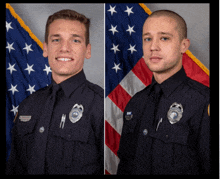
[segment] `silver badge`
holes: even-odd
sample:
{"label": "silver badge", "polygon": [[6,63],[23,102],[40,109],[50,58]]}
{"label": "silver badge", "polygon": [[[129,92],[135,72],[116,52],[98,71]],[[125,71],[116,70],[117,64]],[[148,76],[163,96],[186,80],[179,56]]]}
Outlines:
{"label": "silver badge", "polygon": [[79,121],[82,116],[84,109],[82,105],[80,104],[81,105],[75,104],[69,114],[69,118],[72,123],[77,123],[75,122]]}
{"label": "silver badge", "polygon": [[179,121],[180,121],[180,120],[182,117],[183,109],[182,105],[175,102],[176,103],[174,103],[171,105],[169,110],[167,114],[167,118],[168,118],[170,123],[173,124]]}

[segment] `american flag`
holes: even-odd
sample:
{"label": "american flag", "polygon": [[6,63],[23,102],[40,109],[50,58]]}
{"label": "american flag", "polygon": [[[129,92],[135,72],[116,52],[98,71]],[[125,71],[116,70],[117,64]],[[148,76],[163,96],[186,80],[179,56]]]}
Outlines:
{"label": "american flag", "polygon": [[39,89],[48,85],[51,83],[51,70],[48,63],[48,59],[42,56],[42,44],[37,38],[25,24],[22,19],[18,16],[10,4],[6,4],[6,161],[10,155],[11,143],[11,132],[13,125],[13,121],[18,111],[19,105],[25,98]]}
{"label": "american flag", "polygon": [[[151,83],[152,73],[146,65],[143,58],[142,45],[142,27],[146,19],[152,12],[142,3],[126,4],[112,4],[105,4],[105,29],[106,33],[105,40],[106,47],[105,48],[105,174],[116,174],[119,161],[117,154],[119,148],[120,136],[122,131],[123,121],[123,112],[128,102],[134,94],[147,86]],[[188,50],[183,56],[183,65],[187,75],[191,78],[200,82],[209,87],[209,70]]]}

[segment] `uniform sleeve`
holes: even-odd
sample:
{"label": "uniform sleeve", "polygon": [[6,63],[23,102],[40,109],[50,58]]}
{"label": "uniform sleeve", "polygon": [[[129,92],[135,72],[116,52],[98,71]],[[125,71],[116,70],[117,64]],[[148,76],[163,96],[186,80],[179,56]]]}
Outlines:
{"label": "uniform sleeve", "polygon": [[25,172],[25,168],[22,163],[21,159],[26,157],[21,156],[23,155],[21,151],[22,146],[22,142],[19,136],[18,135],[17,130],[18,116],[15,120],[15,122],[14,126],[12,130],[12,139],[11,150],[10,155],[8,161],[6,165],[6,175],[13,175],[24,174]]}
{"label": "uniform sleeve", "polygon": [[137,138],[136,140],[137,135],[134,134],[135,124],[135,120],[129,120],[129,121],[125,119],[125,112],[123,115],[123,125],[122,132],[120,140],[119,149],[117,153],[120,160],[119,165],[118,163],[117,175],[127,175],[131,173],[131,171],[133,171],[133,161],[136,148],[135,145],[136,147]]}
{"label": "uniform sleeve", "polygon": [[210,174],[211,172],[210,154],[210,114],[209,109],[210,111],[210,106],[209,102],[206,102],[205,107],[204,105],[203,112],[201,122],[200,124],[198,141],[199,155],[201,166],[201,173],[204,174]]}

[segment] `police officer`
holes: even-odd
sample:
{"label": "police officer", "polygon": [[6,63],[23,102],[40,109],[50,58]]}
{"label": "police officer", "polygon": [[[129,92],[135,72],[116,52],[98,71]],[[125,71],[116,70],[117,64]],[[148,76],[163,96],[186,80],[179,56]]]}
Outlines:
{"label": "police officer", "polygon": [[182,55],[188,48],[191,42],[187,38],[187,31],[185,21],[179,15],[174,12],[166,10],[160,10],[153,13],[148,17],[143,26],[143,47],[144,59],[148,67],[153,73],[152,83],[140,92],[136,93],[126,106],[123,116],[124,121],[118,154],[120,160],[117,173],[120,174],[207,174],[211,173],[210,162],[210,121],[209,117],[210,113],[209,96],[209,88],[187,77],[182,64]]}
{"label": "police officer", "polygon": [[50,16],[47,21],[43,54],[44,57],[48,57],[49,63],[52,70],[52,83],[48,86],[34,93],[27,98],[19,105],[19,109],[12,132],[12,150],[7,165],[7,174],[103,174],[104,166],[104,148],[104,112],[103,89],[97,85],[93,84],[87,80],[83,71],[84,58],[90,58],[91,54],[91,46],[89,42],[89,28],[90,20],[83,15],[71,10],[62,10]]}

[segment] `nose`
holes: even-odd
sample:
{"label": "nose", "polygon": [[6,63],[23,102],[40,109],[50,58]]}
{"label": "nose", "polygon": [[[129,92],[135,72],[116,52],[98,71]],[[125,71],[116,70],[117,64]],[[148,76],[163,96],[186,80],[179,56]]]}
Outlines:
{"label": "nose", "polygon": [[159,41],[158,39],[152,39],[150,49],[152,51],[159,51],[160,50]]}
{"label": "nose", "polygon": [[70,45],[68,41],[62,41],[60,49],[60,52],[70,52],[71,50],[71,49]]}

